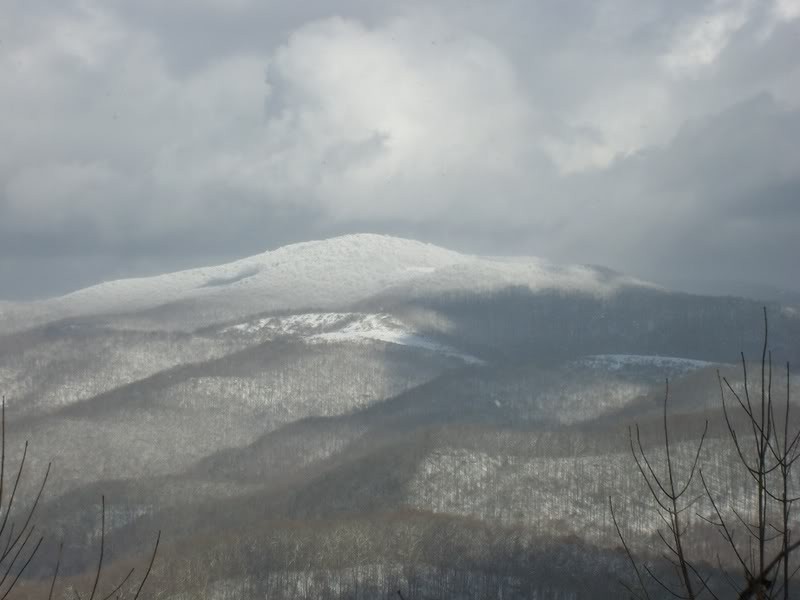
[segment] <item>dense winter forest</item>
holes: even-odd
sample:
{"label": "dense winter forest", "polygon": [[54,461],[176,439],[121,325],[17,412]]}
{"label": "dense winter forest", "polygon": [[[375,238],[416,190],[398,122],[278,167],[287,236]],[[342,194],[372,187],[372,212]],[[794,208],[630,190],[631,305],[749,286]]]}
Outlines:
{"label": "dense winter forest", "polygon": [[[748,300],[674,293],[601,270],[534,266],[545,287],[532,286],[517,262],[472,258],[454,261],[460,276],[433,278],[423,269],[445,252],[409,241],[373,236],[352,236],[278,251],[298,274],[325,256],[342,270],[342,254],[357,262],[363,248],[390,245],[403,273],[411,265],[419,268],[411,282],[374,292],[370,272],[346,289],[367,291],[344,299],[330,283],[320,283],[296,305],[250,313],[260,302],[258,277],[230,278],[208,270],[135,283],[150,291],[134,307],[135,287],[121,294],[106,285],[46,303],[12,305],[3,315],[0,343],[0,385],[6,397],[5,487],[10,490],[25,440],[31,440],[11,512],[9,542],[36,523],[19,557],[7,552],[8,587],[40,534],[45,538],[13,589],[17,597],[53,597],[89,597],[99,571],[98,598],[119,585],[126,598],[136,595],[160,530],[159,548],[140,598],[392,598],[507,598],[588,599],[643,595],[627,552],[631,553],[650,599],[682,588],[662,537],[670,533],[642,474],[664,476],[664,381],[669,380],[668,423],[671,465],[682,484],[697,465],[678,518],[696,592],[725,597],[749,583],[716,522],[723,516],[748,554],[746,525],[760,515],[779,528],[782,515],[762,513],[752,477],[743,465],[725,418],[743,438],[751,424],[731,393],[744,394],[743,351],[753,403],[760,402],[764,324],[761,304]],[[800,317],[789,305],[768,305],[771,384],[774,432],[798,429],[800,410],[784,413],[789,389],[797,399],[798,373],[790,366],[800,360]],[[34,517],[24,522],[49,462],[53,465]],[[487,289],[472,290],[462,272],[480,273]],[[637,469],[636,452],[644,452],[654,471]],[[773,534],[764,550],[771,556],[782,549]],[[799,515],[789,511],[787,525],[794,531]],[[269,252],[257,259],[266,266],[277,262]],[[635,449],[628,429],[638,425]],[[799,491],[789,475],[789,494]]]}

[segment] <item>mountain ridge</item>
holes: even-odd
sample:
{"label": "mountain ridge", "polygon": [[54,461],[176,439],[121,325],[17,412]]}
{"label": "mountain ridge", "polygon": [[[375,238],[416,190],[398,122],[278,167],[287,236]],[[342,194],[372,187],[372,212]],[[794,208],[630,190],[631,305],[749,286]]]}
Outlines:
{"label": "mountain ridge", "polygon": [[456,252],[424,242],[378,234],[351,234],[328,239],[293,244],[217,266],[201,267],[153,276],[107,281],[54,298],[24,303],[0,302],[0,330],[16,328],[10,322],[26,321],[39,324],[61,318],[132,313],[177,303],[201,302],[217,312],[231,311],[230,318],[269,311],[314,308],[341,309],[382,294],[405,294],[413,296],[465,291],[494,291],[504,287],[521,286],[535,290],[556,289],[604,296],[624,287],[658,287],[652,284],[605,269],[586,266],[559,266],[536,257],[487,257]]}

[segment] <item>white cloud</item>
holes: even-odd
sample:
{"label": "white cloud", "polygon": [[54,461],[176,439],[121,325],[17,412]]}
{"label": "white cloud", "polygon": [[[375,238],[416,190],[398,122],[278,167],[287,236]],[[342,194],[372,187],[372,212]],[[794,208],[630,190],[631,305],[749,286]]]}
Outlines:
{"label": "white cloud", "polygon": [[774,5],[774,12],[779,19],[789,21],[800,18],[800,0],[775,0]]}
{"label": "white cloud", "polygon": [[[530,130],[533,116],[530,104],[519,87],[512,67],[501,51],[486,40],[463,31],[406,20],[394,21],[379,29],[368,29],[357,22],[334,19],[311,24],[294,33],[270,63],[271,80],[285,97],[281,113],[270,122],[270,138],[281,140],[277,154],[285,158],[291,178],[286,183],[309,187],[321,202],[334,206],[339,217],[408,215],[411,208],[421,217],[452,207],[458,185],[449,186],[448,181],[478,173],[486,177],[513,176],[526,149],[525,132]],[[414,196],[426,185],[437,191],[436,195]]]}
{"label": "white cloud", "polygon": [[464,204],[464,178],[516,178],[529,147],[533,113],[504,54],[485,39],[440,25],[434,27],[399,19],[373,30],[355,21],[336,18],[313,23],[298,30],[268,59],[268,86],[264,84],[262,63],[252,59],[232,59],[207,67],[176,88],[174,102],[182,107],[169,126],[191,131],[190,135],[177,136],[159,150],[154,170],[158,184],[178,195],[223,181],[225,186],[281,202],[307,202],[321,207],[336,219],[402,217],[421,220]]}
{"label": "white cloud", "polygon": [[690,18],[676,32],[672,46],[663,58],[664,65],[674,76],[698,76],[702,69],[713,64],[728,44],[732,36],[744,26],[751,14],[753,2],[749,0],[716,0],[710,9]]}
{"label": "white cloud", "polygon": [[607,167],[614,161],[631,155],[649,145],[663,142],[673,135],[669,92],[656,80],[632,82],[598,91],[564,118],[577,130],[575,137],[544,137],[543,145],[558,166],[561,174],[567,174]]}

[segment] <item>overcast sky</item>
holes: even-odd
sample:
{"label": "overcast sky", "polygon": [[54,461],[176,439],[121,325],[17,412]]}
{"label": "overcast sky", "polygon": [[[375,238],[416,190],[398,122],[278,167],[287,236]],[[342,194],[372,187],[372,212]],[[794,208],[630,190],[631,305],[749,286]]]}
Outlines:
{"label": "overcast sky", "polygon": [[0,298],[11,299],[56,294],[102,280],[223,262],[294,242],[351,232],[385,232],[479,253],[536,254],[556,261],[600,264],[654,280],[708,279],[800,288],[800,0],[550,0],[450,1],[302,0],[4,0],[0,6]]}

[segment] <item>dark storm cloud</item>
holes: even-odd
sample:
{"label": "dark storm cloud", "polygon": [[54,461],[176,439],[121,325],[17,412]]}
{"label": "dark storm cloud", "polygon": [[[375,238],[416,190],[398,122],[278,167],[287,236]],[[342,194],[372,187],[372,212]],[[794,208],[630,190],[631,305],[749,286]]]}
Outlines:
{"label": "dark storm cloud", "polygon": [[792,0],[687,2],[570,2],[506,0],[502,2],[263,2],[236,0],[105,2],[82,0],[56,2],[6,2],[0,12],[0,112],[0,262],[1,298],[57,293],[98,280],[223,261],[295,241],[363,230],[420,238],[466,251],[540,254],[555,260],[599,263],[655,279],[716,278],[792,287],[800,226],[800,116],[800,4]]}
{"label": "dark storm cloud", "polygon": [[[584,219],[579,219],[575,229],[562,235],[569,245],[561,250],[576,260],[587,250],[608,264],[625,264],[649,277],[670,280],[696,278],[794,285],[797,255],[800,249],[800,177],[797,169],[800,153],[793,140],[800,134],[800,111],[781,108],[768,96],[758,96],[714,116],[686,123],[669,145],[642,151],[600,172],[582,176],[580,184],[571,188],[572,197],[583,199]],[[597,199],[596,190],[602,190],[606,197]]]}

